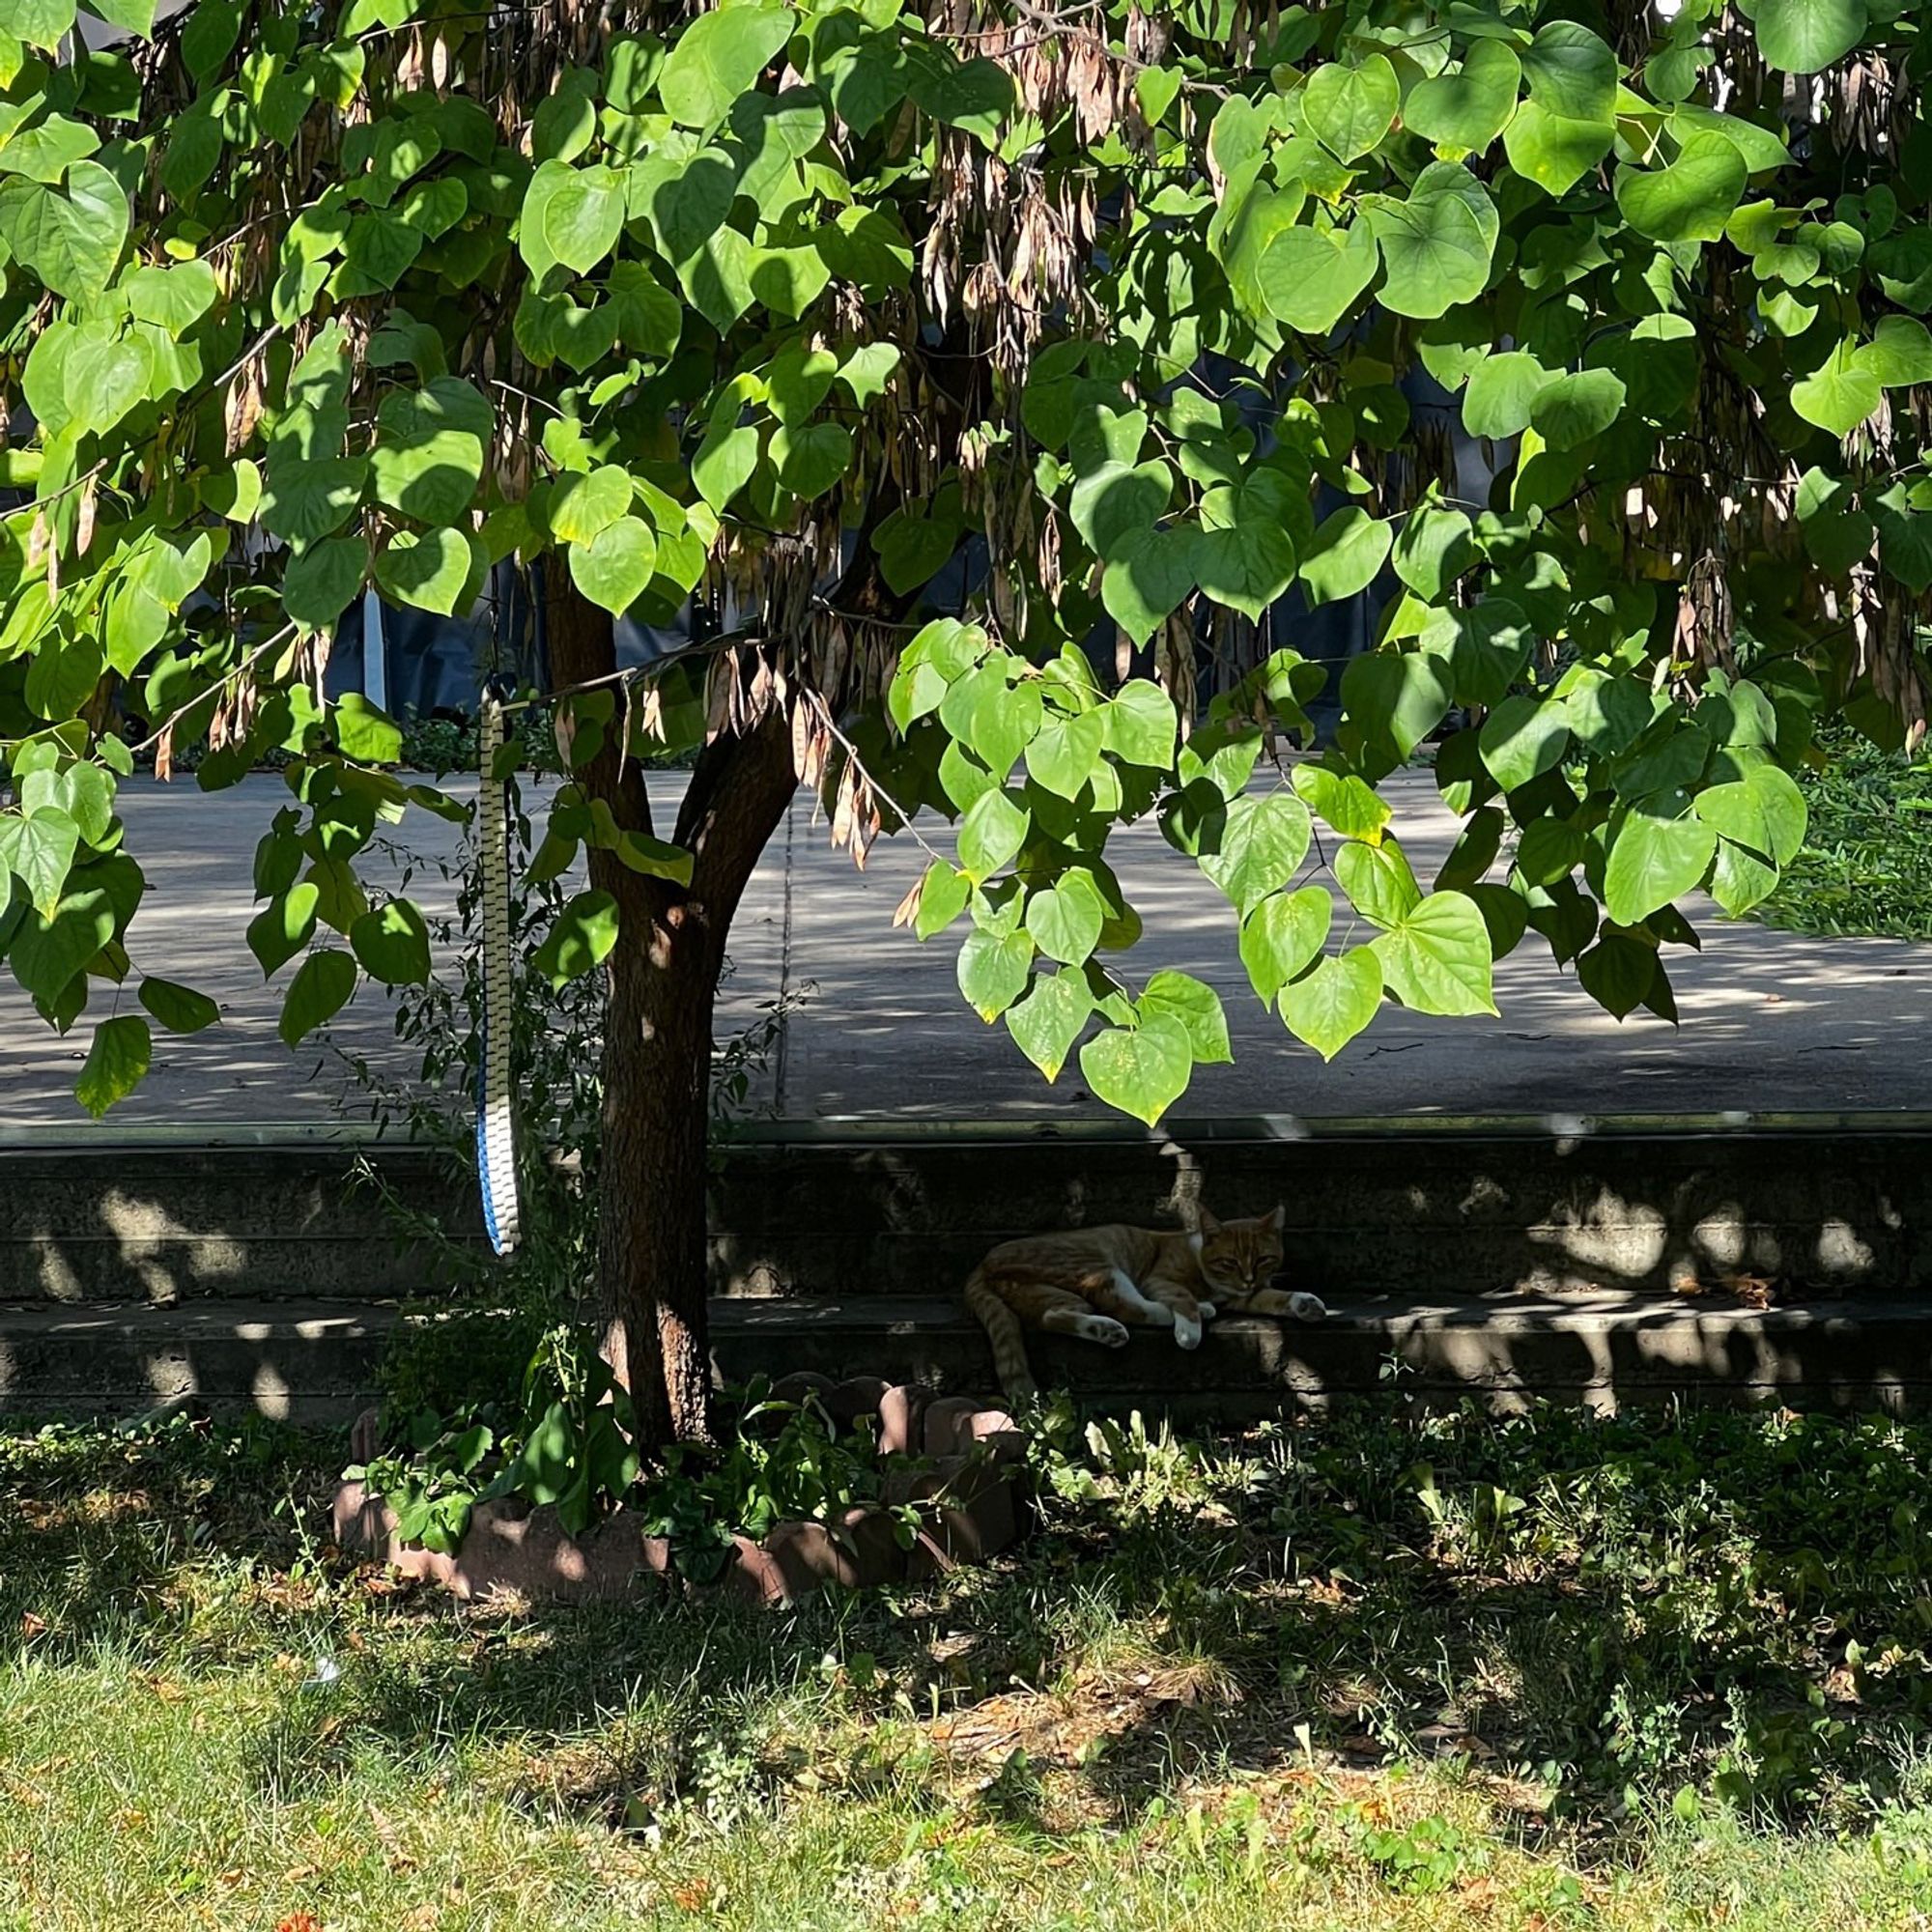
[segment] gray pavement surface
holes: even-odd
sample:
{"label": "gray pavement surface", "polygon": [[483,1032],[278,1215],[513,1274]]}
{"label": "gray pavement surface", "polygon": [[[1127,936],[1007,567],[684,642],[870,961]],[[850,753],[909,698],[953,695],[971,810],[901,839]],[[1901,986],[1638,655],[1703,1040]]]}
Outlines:
{"label": "gray pavement surface", "polygon": [[[1235,952],[1233,913],[1197,870],[1145,825],[1116,837],[1113,861],[1148,929],[1127,966],[1137,977],[1170,965],[1200,975],[1224,994],[1236,1063],[1200,1070],[1179,1112],[1191,1116],[1625,1115],[1918,1110],[1927,1106],[1924,1049],[1932,1035],[1932,948],[1884,940],[1819,940],[1721,920],[1715,907],[1695,908],[1705,950],[1671,952],[1682,1030],[1643,1013],[1620,1024],[1595,1009],[1533,935],[1496,970],[1498,1019],[1442,1020],[1389,1009],[1329,1067],[1292,1039],[1253,998]],[[751,886],[729,946],[735,968],[721,1006],[721,1030],[746,1025],[781,994],[804,995],[762,1076],[759,1102],[789,1119],[1041,1120],[1104,1116],[1071,1065],[1048,1087],[997,1026],[982,1026],[953,985],[957,933],[923,945],[890,925],[893,909],[923,863],[909,838],[880,841],[864,875],[835,850],[802,794]],[[151,889],[134,929],[136,966],[208,990],[222,1006],[222,1024],[187,1040],[157,1034],[150,1078],[103,1125],[229,1126],[290,1122],[319,1124],[365,1111],[337,1058],[311,1042],[292,1056],[275,1036],[281,985],[267,986],[245,946],[254,844],[288,793],[276,777],[259,776],[223,794],[132,780],[121,794],[129,845],[147,867]],[[49,1034],[11,979],[0,976],[0,1128],[81,1131],[87,1124],[70,1091],[88,1038],[86,1019],[66,1041]],[[1456,828],[1424,773],[1395,782],[1396,831],[1425,881],[1447,852]],[[338,1044],[402,1075],[411,1070],[381,989],[364,985],[334,1030]],[[454,829],[414,812],[393,836],[422,859],[412,890],[428,910],[451,908],[455,890],[436,869],[457,850]],[[683,781],[670,773],[652,781],[668,817]],[[93,1015],[106,1011],[114,989],[97,986]]]}

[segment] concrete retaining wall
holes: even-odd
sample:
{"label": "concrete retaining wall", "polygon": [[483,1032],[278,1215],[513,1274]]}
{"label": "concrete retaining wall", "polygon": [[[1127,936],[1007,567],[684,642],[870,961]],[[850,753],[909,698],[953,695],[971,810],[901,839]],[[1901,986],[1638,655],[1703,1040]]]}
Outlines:
{"label": "concrete retaining wall", "polygon": [[[714,1289],[730,1296],[951,1295],[989,1242],[1015,1234],[1117,1220],[1179,1226],[1201,1199],[1224,1216],[1286,1206],[1291,1272],[1323,1293],[1422,1295],[1668,1288],[1753,1275],[1812,1290],[1882,1294],[1926,1287],[1932,1266],[1932,1117],[1718,1121],[1309,1122],[1273,1120],[1177,1123],[1171,1140],[1108,1126],[1030,1132],[961,1125],[881,1136],[874,1128],[777,1126],[724,1150],[713,1203]],[[114,1145],[34,1140],[0,1147],[0,1302],[171,1301],[201,1296],[388,1298],[436,1293],[434,1261],[402,1245],[374,1189],[350,1181],[352,1164],[365,1158],[398,1196],[464,1239],[480,1239],[474,1191],[419,1148],[264,1131],[218,1146],[156,1135]]]}

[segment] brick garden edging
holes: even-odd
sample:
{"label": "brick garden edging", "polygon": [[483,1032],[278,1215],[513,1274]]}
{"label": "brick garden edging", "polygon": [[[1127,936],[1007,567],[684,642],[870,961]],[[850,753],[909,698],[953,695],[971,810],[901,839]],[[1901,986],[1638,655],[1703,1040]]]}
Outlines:
{"label": "brick garden edging", "polygon": [[[830,1582],[853,1589],[920,1578],[985,1558],[1009,1546],[1021,1534],[1018,1465],[1026,1446],[1009,1414],[964,1398],[937,1398],[919,1386],[800,1372],[773,1385],[773,1397],[797,1402],[814,1394],[841,1428],[876,1416],[885,1505],[919,1504],[923,1525],[911,1549],[900,1548],[884,1505],[855,1507],[837,1525],[811,1520],[782,1521],[762,1540],[735,1537],[737,1558],[709,1589],[769,1605],[789,1603]],[[563,1533],[554,1509],[508,1498],[476,1506],[461,1551],[449,1556],[401,1543],[393,1512],[358,1481],[339,1486],[332,1508],[335,1542],[343,1548],[376,1556],[407,1577],[435,1581],[466,1603],[505,1591],[560,1602],[611,1601],[648,1587],[691,1588],[675,1572],[667,1539],[642,1535],[618,1510],[577,1539]],[[355,1454],[365,1462],[376,1450],[374,1410],[355,1425]]]}

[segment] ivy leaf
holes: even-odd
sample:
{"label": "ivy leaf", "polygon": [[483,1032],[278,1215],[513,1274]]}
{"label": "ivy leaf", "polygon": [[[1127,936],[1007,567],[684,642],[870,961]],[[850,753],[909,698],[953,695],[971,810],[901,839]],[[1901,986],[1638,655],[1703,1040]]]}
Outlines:
{"label": "ivy leaf", "polygon": [[1501,220],[1485,186],[1464,166],[1437,161],[1423,169],[1405,202],[1378,197],[1368,215],[1384,263],[1385,274],[1380,299],[1394,313],[1421,319],[1440,316],[1453,306],[1475,299],[1487,287]]}
{"label": "ivy leaf", "polygon": [[1111,1028],[1085,1043],[1080,1052],[1080,1066],[1088,1086],[1103,1102],[1152,1126],[1184,1093],[1191,1077],[1193,1059],[1188,1034],[1179,1019],[1156,1011],[1132,1029]]}
{"label": "ivy leaf", "polygon": [[1380,1005],[1383,985],[1381,964],[1372,947],[1363,947],[1320,960],[1311,973],[1282,988],[1278,1007],[1287,1030],[1328,1061],[1373,1021]]}
{"label": "ivy leaf", "polygon": [[1200,854],[1200,867],[1244,916],[1264,898],[1289,882],[1305,859],[1313,835],[1307,807],[1293,792],[1277,792],[1261,796],[1244,796],[1229,801],[1217,849]]}
{"label": "ivy leaf", "polygon": [[395,899],[363,914],[352,923],[348,936],[356,960],[372,978],[387,985],[427,984],[432,970],[428,927],[419,910],[408,900]]}
{"label": "ivy leaf", "polygon": [[609,893],[593,890],[577,894],[559,910],[546,937],[531,955],[532,968],[548,976],[556,988],[601,965],[617,944],[620,928],[618,902]]}
{"label": "ivy leaf", "polygon": [[794,22],[790,10],[757,5],[734,5],[700,14],[687,27],[669,50],[659,78],[658,93],[666,111],[680,125],[707,132],[723,124],[738,101],[790,40]]}
{"label": "ivy leaf", "polygon": [[1867,0],[1758,0],[1755,16],[1758,48],[1766,64],[1775,69],[1800,76],[1814,73],[1845,57],[1864,37],[1870,24]]}
{"label": "ivy leaf", "polygon": [[1387,989],[1412,1010],[1447,1015],[1495,1013],[1492,985],[1492,954],[1488,926],[1476,902],[1463,893],[1435,891],[1420,900],[1394,926],[1372,942]]}
{"label": "ivy leaf", "polygon": [[1321,951],[1331,926],[1333,903],[1327,889],[1313,884],[1291,893],[1274,893],[1255,906],[1242,923],[1238,951],[1254,990],[1264,1006],[1272,1006],[1281,989],[1305,970]]}
{"label": "ivy leaf", "polygon": [[152,1037],[148,1024],[136,1015],[115,1015],[97,1026],[87,1058],[74,1085],[75,1097],[93,1118],[99,1119],[134,1089],[146,1075],[151,1065]]}
{"label": "ivy leaf", "polygon": [[1687,140],[1677,159],[1659,171],[1618,170],[1615,200],[1628,221],[1639,233],[1660,242],[1719,242],[1744,192],[1747,179],[1746,160],[1733,143],[1716,132],[1701,132]]}
{"label": "ivy leaf", "polygon": [[355,989],[357,972],[352,956],[337,949],[326,948],[308,954],[289,987],[277,1029],[287,1046],[294,1048],[309,1034],[329,1020],[347,1004]]}
{"label": "ivy leaf", "polygon": [[1301,95],[1307,128],[1343,162],[1351,161],[1375,149],[1389,131],[1401,102],[1401,89],[1393,66],[1385,56],[1375,52],[1353,68],[1331,63],[1309,75]]}
{"label": "ivy leaf", "polygon": [[1612,921],[1632,927],[1699,886],[1715,856],[1719,835],[1715,828],[1689,812],[1673,816],[1640,806],[1629,811],[1614,830],[1605,871],[1605,907]]}
{"label": "ivy leaf", "polygon": [[1037,975],[1027,997],[1005,1010],[1005,1022],[1015,1043],[1050,1083],[1054,1082],[1094,1010],[1094,998],[1082,976],[1074,971]]}
{"label": "ivy leaf", "polygon": [[649,585],[656,569],[657,546],[652,530],[640,518],[626,514],[603,528],[586,544],[577,543],[570,546],[568,562],[573,582],[591,602],[618,616],[625,613]]}
{"label": "ivy leaf", "polygon": [[1255,273],[1267,312],[1295,331],[1325,340],[1344,317],[1350,314],[1376,275],[1380,254],[1370,222],[1360,219],[1347,229],[1284,226],[1264,248]]}

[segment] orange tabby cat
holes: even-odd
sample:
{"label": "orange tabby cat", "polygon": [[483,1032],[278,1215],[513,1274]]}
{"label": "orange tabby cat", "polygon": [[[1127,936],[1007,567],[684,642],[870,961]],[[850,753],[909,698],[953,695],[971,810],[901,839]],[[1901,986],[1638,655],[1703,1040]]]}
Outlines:
{"label": "orange tabby cat", "polygon": [[1036,1392],[1025,1350],[1024,1327],[1073,1334],[1108,1347],[1125,1346],[1130,1326],[1171,1327],[1179,1348],[1198,1348],[1206,1320],[1230,1310],[1319,1321],[1328,1312],[1318,1296],[1302,1292],[1281,1292],[1269,1286],[1282,1267],[1284,1210],[1279,1207],[1263,1217],[1222,1223],[1203,1209],[1198,1234],[1165,1233],[1116,1225],[1016,1239],[992,1249],[965,1285],[965,1301],[988,1331],[1002,1386],[1015,1400]]}

